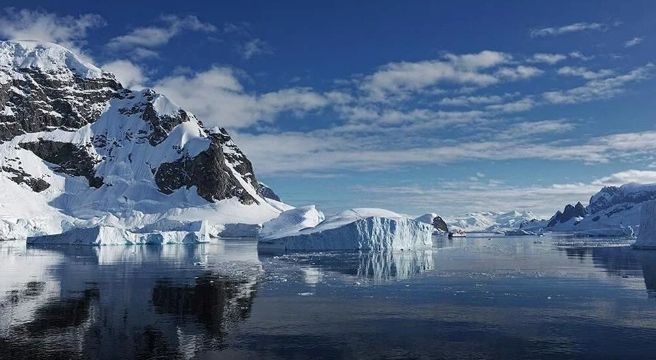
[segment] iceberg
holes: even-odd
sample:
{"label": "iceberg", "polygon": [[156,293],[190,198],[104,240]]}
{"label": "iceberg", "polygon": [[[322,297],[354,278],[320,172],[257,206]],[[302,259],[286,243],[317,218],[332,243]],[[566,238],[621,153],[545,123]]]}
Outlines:
{"label": "iceberg", "polygon": [[634,244],[633,247],[637,249],[656,249],[656,199],[642,204],[639,233],[637,240]]}
{"label": "iceberg", "polygon": [[267,252],[347,250],[403,250],[419,248],[426,248],[432,246],[432,239],[433,227],[387,210],[371,208],[360,208],[348,210],[322,220],[322,214],[312,206],[283,212],[278,218],[265,223],[258,237],[258,250]]}
{"label": "iceberg", "polygon": [[60,234],[33,236],[27,238],[27,244],[37,245],[46,244],[69,245],[94,245],[98,246],[111,245],[150,245],[173,244],[194,243],[209,242],[209,237],[206,232],[200,231],[159,231],[144,233],[138,233],[117,227],[107,226],[96,226],[87,228],[74,228]]}

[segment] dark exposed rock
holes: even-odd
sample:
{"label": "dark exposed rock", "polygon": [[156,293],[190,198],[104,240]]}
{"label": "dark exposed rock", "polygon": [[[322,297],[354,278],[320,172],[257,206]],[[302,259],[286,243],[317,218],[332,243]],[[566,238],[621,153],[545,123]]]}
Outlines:
{"label": "dark exposed rock", "polygon": [[104,109],[99,105],[116,96],[122,86],[111,76],[95,79],[87,79],[76,76],[69,81],[64,81],[46,75],[34,69],[21,69],[25,79],[14,79],[6,84],[0,84],[0,104],[11,109],[12,115],[0,115],[0,141],[8,140],[17,135],[55,129],[77,129],[96,120]]}
{"label": "dark exposed rock", "polygon": [[257,203],[255,199],[248,193],[234,176],[229,168],[225,163],[225,158],[222,148],[221,137],[216,134],[211,135],[212,142],[208,149],[194,157],[184,156],[180,159],[173,162],[161,164],[155,173],[155,180],[161,192],[169,194],[184,186],[188,188],[196,185],[198,194],[205,199],[212,202],[232,197],[238,197],[242,203],[247,204]]}
{"label": "dark exposed rock", "polygon": [[55,171],[74,176],[84,176],[88,181],[90,186],[97,188],[103,186],[103,178],[95,176],[95,166],[99,161],[92,156],[84,147],[80,147],[73,144],[46,140],[41,140],[37,142],[20,143],[21,147],[32,152],[43,160],[58,166]]}
{"label": "dark exposed rock", "polygon": [[[162,143],[176,126],[189,121],[197,121],[191,114],[183,110],[166,114],[157,113],[157,100],[162,96],[151,89],[138,92],[123,88],[111,74],[105,73],[83,78],[76,70],[69,77],[68,70],[54,72],[37,68],[14,68],[0,69],[10,75],[8,83],[0,84],[0,143],[23,134],[61,129],[71,131],[96,122],[110,104],[121,104],[118,111],[127,117],[140,118],[149,125],[149,129],[144,128],[137,131],[126,131],[123,137],[115,138],[105,133],[95,133],[88,144],[79,145],[61,142],[40,140],[33,142],[19,143],[22,148],[32,151],[43,160],[58,166],[53,170],[74,176],[84,176],[92,187],[98,188],[103,185],[103,178],[95,176],[95,169],[100,162],[111,162],[118,157],[114,152],[123,147],[129,147],[128,143],[157,145]],[[236,196],[245,204],[256,203],[255,199],[244,187],[243,182],[250,184],[259,194],[261,190],[253,171],[252,164],[234,143],[225,129],[210,135],[199,121],[201,136],[211,136],[211,145],[208,149],[193,157],[186,155],[184,149],[176,149],[181,157],[176,161],[165,163],[152,170],[158,187],[163,193],[170,193],[182,187],[196,186],[199,195],[209,201],[216,201]],[[42,191],[50,185],[44,180],[13,165],[9,167],[12,181],[26,184],[36,191]],[[87,148],[102,154],[102,159]],[[131,153],[127,159],[132,162],[133,158]],[[114,121],[124,121],[119,117]]]}
{"label": "dark exposed rock", "polygon": [[552,227],[559,223],[564,223],[574,218],[581,217],[585,217],[588,213],[586,208],[579,202],[574,206],[570,204],[566,205],[563,212],[557,211],[555,215],[549,220],[547,227]]}
{"label": "dark exposed rock", "polygon": [[280,197],[269,187],[266,185],[260,182],[259,184],[259,188],[257,192],[259,196],[270,199],[277,201],[281,201]]}
{"label": "dark exposed rock", "polygon": [[643,191],[622,191],[622,188],[614,186],[603,187],[600,192],[591,197],[588,207],[588,213],[596,213],[605,210],[622,203],[641,203],[647,201],[656,199],[656,191],[647,188]]}
{"label": "dark exposed rock", "polygon": [[154,146],[155,146],[165,140],[171,130],[180,124],[191,120],[187,112],[180,109],[176,116],[162,115],[157,113],[154,107],[153,102],[158,94],[152,90],[148,89],[143,91],[145,102],[139,103],[130,108],[126,108],[118,110],[124,115],[141,114],[141,118],[150,125],[151,131],[148,137],[149,143]]}
{"label": "dark exposed rock", "polygon": [[448,227],[446,222],[439,216],[435,216],[435,217],[433,220],[432,224],[435,229],[443,231],[448,233]]}
{"label": "dark exposed rock", "polygon": [[50,187],[49,183],[42,179],[33,177],[21,169],[15,169],[7,166],[3,166],[2,171],[8,172],[14,175],[8,178],[18,184],[24,183],[30,187],[33,191],[38,192],[44,191]]}

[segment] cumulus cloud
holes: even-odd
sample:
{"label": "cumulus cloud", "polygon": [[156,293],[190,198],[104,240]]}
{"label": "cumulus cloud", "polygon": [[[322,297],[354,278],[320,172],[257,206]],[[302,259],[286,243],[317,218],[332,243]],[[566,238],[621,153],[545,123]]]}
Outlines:
{"label": "cumulus cloud", "polygon": [[530,31],[531,37],[541,37],[556,36],[565,34],[570,33],[588,31],[604,31],[608,29],[607,25],[600,23],[577,22],[575,23],[558,27],[547,27],[534,29]]}
{"label": "cumulus cloud", "polygon": [[261,121],[272,121],[281,112],[302,113],[318,109],[326,105],[328,100],[322,95],[306,88],[289,88],[258,95],[247,92],[241,83],[235,70],[225,67],[214,67],[206,71],[189,75],[176,75],[163,78],[156,82],[155,89],[165,94],[178,104],[188,109],[198,116],[205,124],[211,127],[218,126],[232,128],[243,128],[251,126]]}
{"label": "cumulus cloud", "polygon": [[99,15],[91,14],[83,14],[76,17],[72,16],[59,16],[55,14],[37,10],[19,9],[8,8],[0,16],[0,36],[12,40],[36,40],[56,43],[75,51],[79,54],[83,54],[82,48],[89,31],[92,29],[105,25],[104,20]]}
{"label": "cumulus cloud", "polygon": [[113,73],[118,81],[126,88],[129,88],[138,90],[143,88],[147,78],[144,73],[142,68],[136,64],[128,60],[114,60],[102,66],[103,70]]}
{"label": "cumulus cloud", "polygon": [[462,55],[446,54],[442,59],[413,62],[397,62],[384,65],[375,72],[364,79],[361,88],[373,98],[380,100],[385,99],[387,95],[392,94],[396,95],[405,93],[418,91],[433,86],[444,83],[484,86],[498,82],[499,78],[485,70],[510,61],[511,56],[504,53],[486,50],[479,53]]}

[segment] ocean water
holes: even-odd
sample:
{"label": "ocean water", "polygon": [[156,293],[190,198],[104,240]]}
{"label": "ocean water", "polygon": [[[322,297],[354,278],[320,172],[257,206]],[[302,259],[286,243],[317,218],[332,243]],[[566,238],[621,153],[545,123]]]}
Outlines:
{"label": "ocean water", "polygon": [[30,247],[21,242],[0,242],[0,359],[194,359],[423,359],[446,358],[510,359],[514,358],[549,359],[578,358],[601,359],[646,359],[656,355],[656,252],[631,250],[626,240],[577,239],[542,237],[480,237],[448,240],[439,238],[432,249],[419,251],[288,254],[280,255],[258,254],[255,240],[227,240],[214,244],[192,245],[112,247]]}

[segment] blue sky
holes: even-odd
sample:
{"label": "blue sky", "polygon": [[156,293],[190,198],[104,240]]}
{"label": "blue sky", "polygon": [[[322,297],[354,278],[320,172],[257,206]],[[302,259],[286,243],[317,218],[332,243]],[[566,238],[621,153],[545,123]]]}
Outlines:
{"label": "blue sky", "polygon": [[652,1],[525,2],[453,1],[374,1],[313,2],[301,1],[183,2],[175,1],[51,2],[22,0],[1,3],[0,37],[7,39],[34,39],[61,43],[115,74],[128,88],[155,87],[201,118],[206,125],[227,127],[254,164],[257,176],[293,205],[315,203],[328,211],[357,206],[382,207],[413,214],[429,212],[451,215],[473,211],[526,209],[547,216],[568,202],[585,201],[602,186],[633,182],[656,182],[656,108],[654,104],[656,61],[656,3]]}

